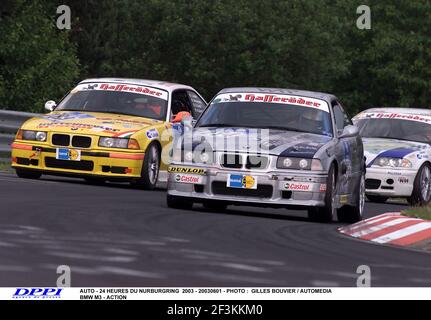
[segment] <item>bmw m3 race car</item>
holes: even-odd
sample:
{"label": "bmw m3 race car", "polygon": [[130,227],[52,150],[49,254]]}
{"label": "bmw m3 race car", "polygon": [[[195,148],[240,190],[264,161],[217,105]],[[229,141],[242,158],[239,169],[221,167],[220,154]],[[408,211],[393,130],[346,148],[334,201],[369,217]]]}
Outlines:
{"label": "bmw m3 race car", "polygon": [[83,80],[57,104],[53,101],[48,101],[44,106],[50,113],[33,118],[25,122],[19,130],[12,146],[12,166],[20,178],[38,178],[43,174],[50,174],[82,177],[91,182],[98,182],[108,180],[127,181],[147,189],[153,189],[157,182],[166,182],[169,156],[164,157],[172,143],[172,134],[181,129],[181,120],[183,116],[190,115],[197,118],[206,106],[205,100],[191,87],[178,84],[150,80],[102,78]]}
{"label": "bmw m3 race car", "polygon": [[375,108],[366,110],[355,116],[353,120],[358,127],[363,138],[367,168],[366,179],[366,194],[370,201],[384,202],[390,197],[405,197],[411,205],[425,205],[431,200],[431,111],[424,109],[392,108]]}
{"label": "bmw m3 race car", "polygon": [[308,209],[308,215],[313,220],[330,222],[337,214],[340,221],[357,221],[362,218],[365,194],[365,167],[362,142],[357,127],[353,126],[343,107],[335,96],[322,93],[283,89],[255,88],[230,88],[219,91],[191,130],[187,130],[181,140],[174,142],[174,155],[169,169],[167,203],[170,208],[190,208],[196,201],[211,209],[223,209],[228,205],[248,205]]}

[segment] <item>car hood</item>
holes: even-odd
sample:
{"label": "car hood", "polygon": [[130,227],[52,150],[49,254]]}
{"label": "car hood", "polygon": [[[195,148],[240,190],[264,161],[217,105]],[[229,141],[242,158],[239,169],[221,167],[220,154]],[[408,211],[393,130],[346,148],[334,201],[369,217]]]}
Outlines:
{"label": "car hood", "polygon": [[22,129],[60,132],[69,133],[77,133],[94,135],[113,136],[128,136],[149,126],[159,123],[159,121],[140,117],[125,115],[121,115],[106,113],[85,112],[65,111],[57,111],[28,120],[22,127]]}
{"label": "car hood", "polygon": [[312,158],[318,150],[332,139],[331,137],[314,134],[282,130],[253,129],[235,128],[195,128],[193,131],[193,145],[195,146],[204,142],[209,143],[214,151],[242,152],[255,153],[265,153],[284,156],[307,158]]}
{"label": "car hood", "polygon": [[372,164],[374,160],[378,157],[390,157],[401,158],[410,157],[416,153],[420,154],[425,153],[425,149],[429,148],[428,144],[416,142],[393,139],[375,138],[362,138],[364,146],[364,154],[366,158],[366,162],[367,166]]}

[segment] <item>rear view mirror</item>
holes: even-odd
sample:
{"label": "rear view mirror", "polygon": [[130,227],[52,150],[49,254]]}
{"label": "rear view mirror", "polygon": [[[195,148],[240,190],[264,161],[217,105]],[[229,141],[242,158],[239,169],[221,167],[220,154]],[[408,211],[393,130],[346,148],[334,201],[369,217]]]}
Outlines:
{"label": "rear view mirror", "polygon": [[342,133],[339,137],[339,138],[343,138],[354,137],[358,135],[359,134],[359,130],[356,126],[352,125],[349,125],[344,128]]}
{"label": "rear view mirror", "polygon": [[46,102],[45,105],[45,109],[49,111],[50,112],[54,111],[55,107],[57,106],[55,101],[51,100],[50,100]]}

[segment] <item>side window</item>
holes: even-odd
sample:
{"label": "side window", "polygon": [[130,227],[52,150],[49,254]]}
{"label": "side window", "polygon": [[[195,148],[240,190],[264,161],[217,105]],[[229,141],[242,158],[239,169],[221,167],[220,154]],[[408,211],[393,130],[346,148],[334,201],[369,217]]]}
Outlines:
{"label": "side window", "polygon": [[199,97],[200,96],[193,91],[189,90],[188,89],[188,94],[193,107],[193,115],[196,120],[202,113],[206,107],[206,105],[207,105],[205,101]]}
{"label": "side window", "polygon": [[177,90],[172,93],[171,111],[171,115],[174,116],[178,113],[182,111],[186,111],[193,115],[193,109],[190,100],[186,91],[184,90]]}
{"label": "side window", "polygon": [[351,124],[351,122],[347,115],[344,111],[341,105],[334,101],[332,104],[334,115],[335,122],[337,129],[338,133],[340,133],[343,131],[344,127]]}

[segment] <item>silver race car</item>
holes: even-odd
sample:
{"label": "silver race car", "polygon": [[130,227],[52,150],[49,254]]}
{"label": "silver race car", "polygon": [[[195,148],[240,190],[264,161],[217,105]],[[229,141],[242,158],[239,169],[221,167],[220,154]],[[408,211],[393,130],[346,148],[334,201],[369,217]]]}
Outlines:
{"label": "silver race car", "polygon": [[366,184],[366,195],[372,202],[384,202],[390,197],[405,197],[411,205],[418,206],[429,204],[431,197],[431,111],[426,109],[400,108],[375,108],[366,110],[355,116],[353,120],[357,125],[363,138],[367,165]]}
{"label": "silver race car", "polygon": [[307,209],[311,220],[329,222],[337,215],[340,221],[353,222],[362,219],[365,194],[365,166],[362,141],[357,130],[334,95],[322,93],[283,89],[261,88],[229,88],[221,91],[215,96],[202,115],[193,126],[185,126],[184,135],[174,143],[173,160],[168,170],[168,184],[167,205],[174,208],[190,208],[197,201],[209,209],[223,210],[228,205],[245,205]]}

